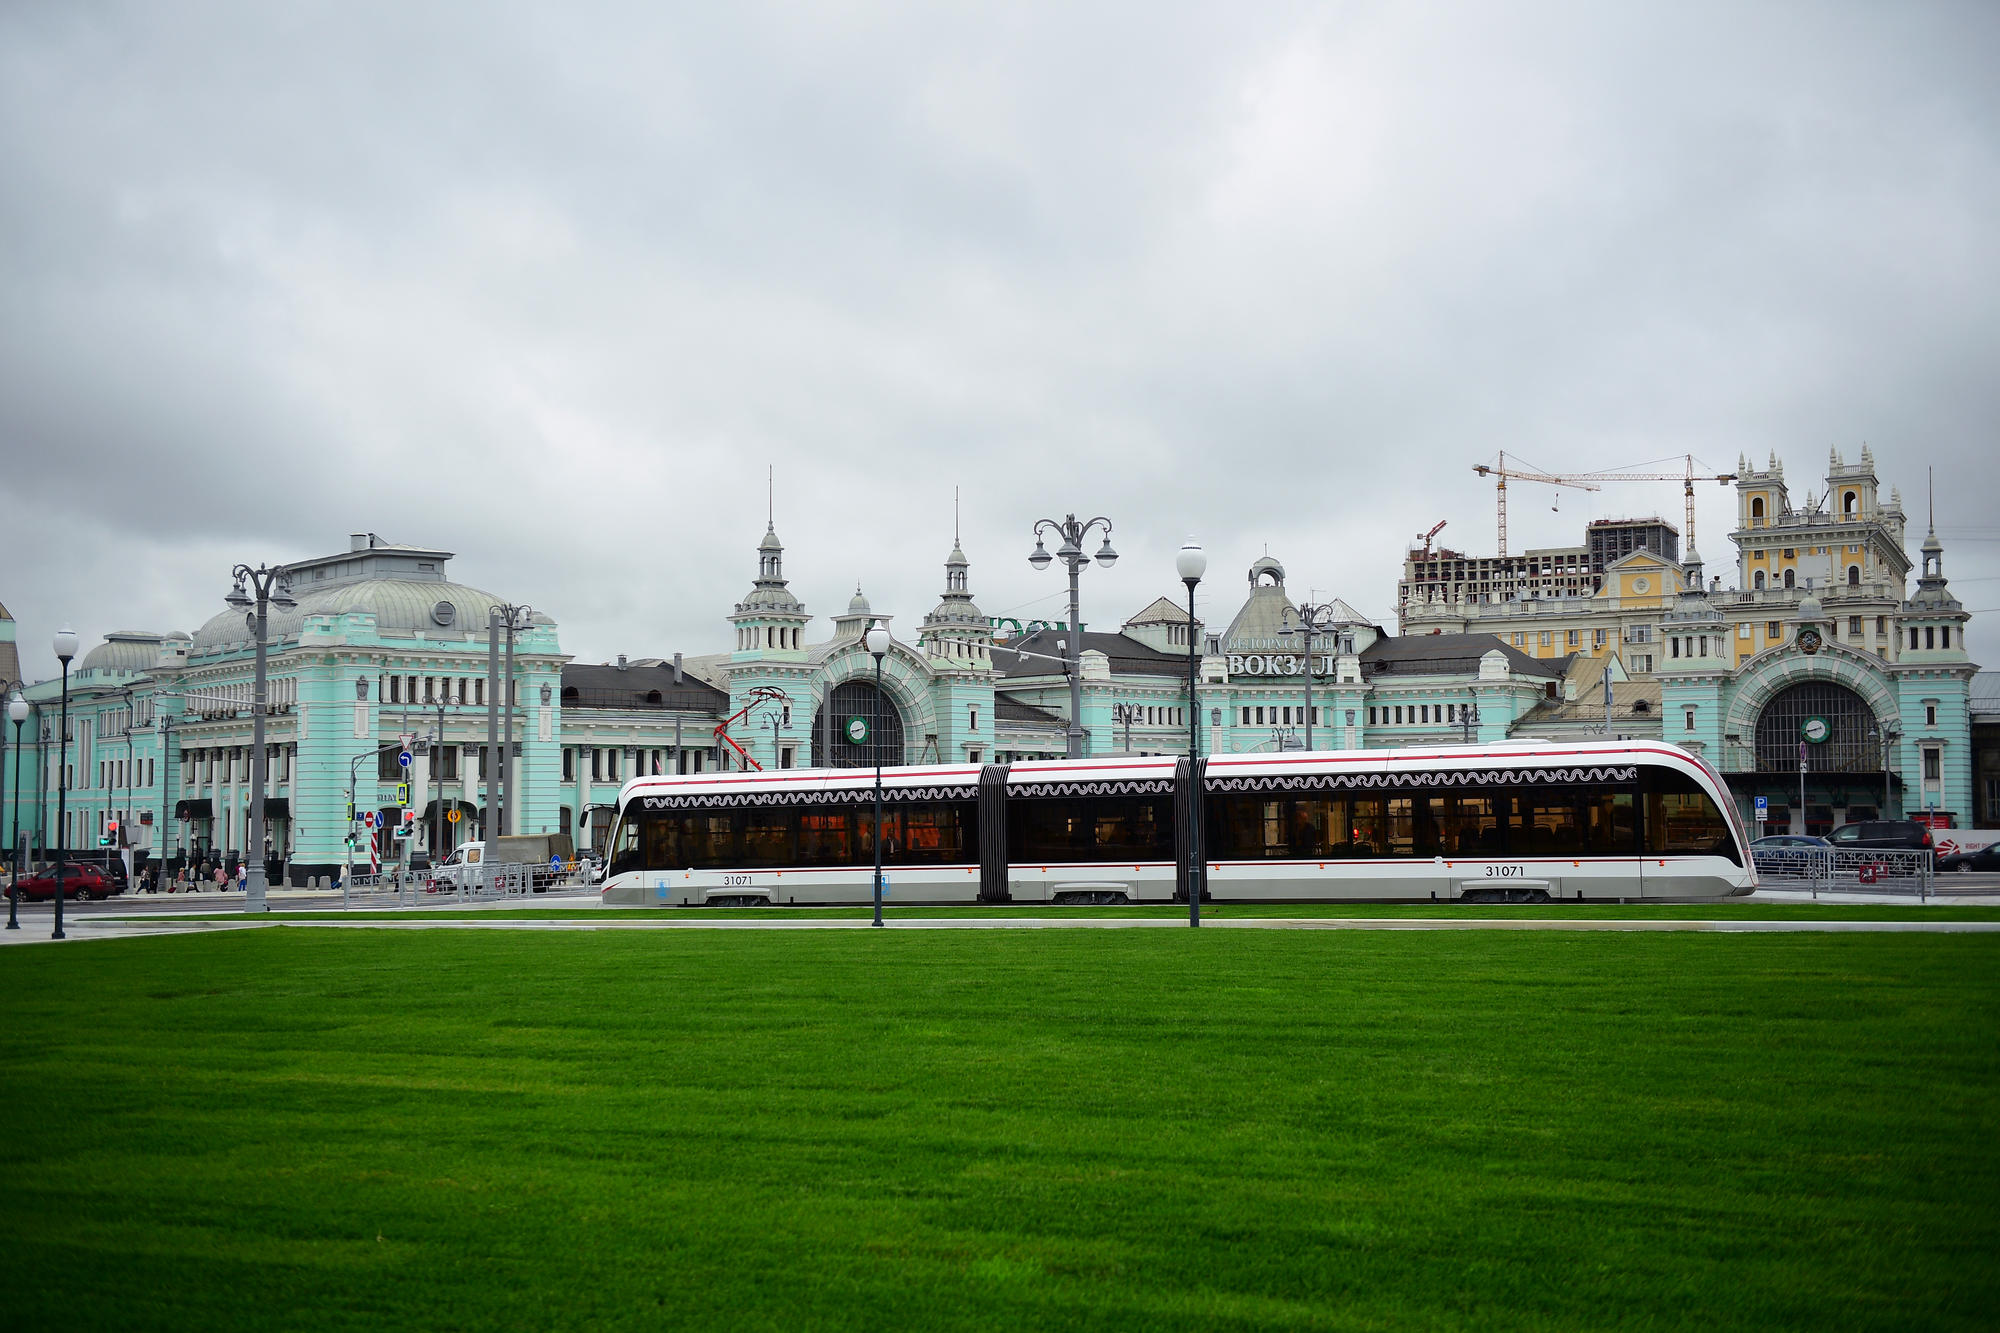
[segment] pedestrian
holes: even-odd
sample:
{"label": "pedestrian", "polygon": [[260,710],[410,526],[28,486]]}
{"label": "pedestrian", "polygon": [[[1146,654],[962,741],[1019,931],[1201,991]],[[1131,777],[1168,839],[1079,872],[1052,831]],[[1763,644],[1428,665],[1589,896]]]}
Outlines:
{"label": "pedestrian", "polygon": [[247,862],[239,862],[237,869],[237,891],[247,893]]}
{"label": "pedestrian", "polygon": [[213,872],[213,881],[218,892],[225,891],[227,886],[227,876],[223,867],[219,861],[215,866]]}

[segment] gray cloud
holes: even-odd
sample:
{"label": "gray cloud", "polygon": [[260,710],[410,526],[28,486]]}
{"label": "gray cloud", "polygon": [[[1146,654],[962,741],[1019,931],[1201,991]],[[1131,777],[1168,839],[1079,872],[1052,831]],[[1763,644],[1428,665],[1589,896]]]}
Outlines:
{"label": "gray cloud", "polygon": [[[1072,509],[1114,516],[1125,561],[1087,576],[1086,617],[1103,624],[1174,588],[1170,553],[1192,531],[1213,550],[1209,614],[1233,610],[1243,569],[1268,544],[1294,578],[1388,619],[1403,541],[1444,517],[1452,545],[1492,548],[1493,495],[1470,469],[1502,448],[1559,471],[1777,450],[1803,487],[1832,447],[1867,443],[1918,518],[1925,466],[1937,466],[1948,567],[1968,607],[2000,606],[2000,530],[1990,521],[1995,390],[2000,21],[1987,5],[1066,6],[1058,8],[504,6],[11,6],[0,26],[0,421],[4,588],[32,670],[49,670],[48,631],[197,625],[216,608],[229,563],[333,550],[351,529],[448,546],[462,580],[550,609],[580,656],[718,649],[761,533],[769,463],[793,582],[815,612],[843,608],[856,580],[906,628],[936,600],[958,485],[975,590],[986,610],[1055,609],[1060,579],[1025,566],[1032,519]],[[1680,512],[1676,487],[1628,485],[1593,496],[1515,491],[1512,545],[1571,543],[1589,513]],[[1717,569],[1734,507],[1716,486],[1701,493],[1701,548]],[[1975,625],[1974,651],[2000,661],[2000,633]]]}

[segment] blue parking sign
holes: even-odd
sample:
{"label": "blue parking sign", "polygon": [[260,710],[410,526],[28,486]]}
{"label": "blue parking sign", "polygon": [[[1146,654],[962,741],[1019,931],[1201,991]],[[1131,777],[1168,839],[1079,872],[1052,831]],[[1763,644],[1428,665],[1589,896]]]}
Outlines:
{"label": "blue parking sign", "polygon": [[1756,816],[1759,822],[1767,821],[1769,805],[1768,798],[1764,796],[1757,796],[1754,800]]}

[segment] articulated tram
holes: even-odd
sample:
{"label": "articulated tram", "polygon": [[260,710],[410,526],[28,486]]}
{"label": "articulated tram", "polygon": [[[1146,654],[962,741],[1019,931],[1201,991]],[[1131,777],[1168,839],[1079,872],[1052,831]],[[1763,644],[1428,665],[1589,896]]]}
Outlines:
{"label": "articulated tram", "polygon": [[[1691,900],[1746,894],[1756,886],[1747,835],[1719,775],[1691,753],[1661,742],[1511,742],[1474,746],[1219,756],[1193,763],[1172,757],[1025,762],[1009,765],[900,767],[882,771],[881,849],[893,904],[1186,902],[1194,821],[1200,819],[1204,900],[1274,902],[1341,900]],[[602,897],[614,905],[714,906],[866,903],[872,898],[875,825],[874,769],[741,771],[633,779],[622,790]]]}

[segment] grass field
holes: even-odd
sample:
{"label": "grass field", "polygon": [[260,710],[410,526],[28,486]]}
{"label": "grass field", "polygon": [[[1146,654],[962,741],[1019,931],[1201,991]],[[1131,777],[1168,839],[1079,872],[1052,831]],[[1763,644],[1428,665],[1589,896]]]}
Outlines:
{"label": "grass field", "polygon": [[17,1328],[536,1327],[1600,1328],[1991,1328],[2000,1297],[2000,939],[1981,937],[1041,931],[536,935],[271,930],[0,950],[0,1231],[9,1241],[1,1323]]}

